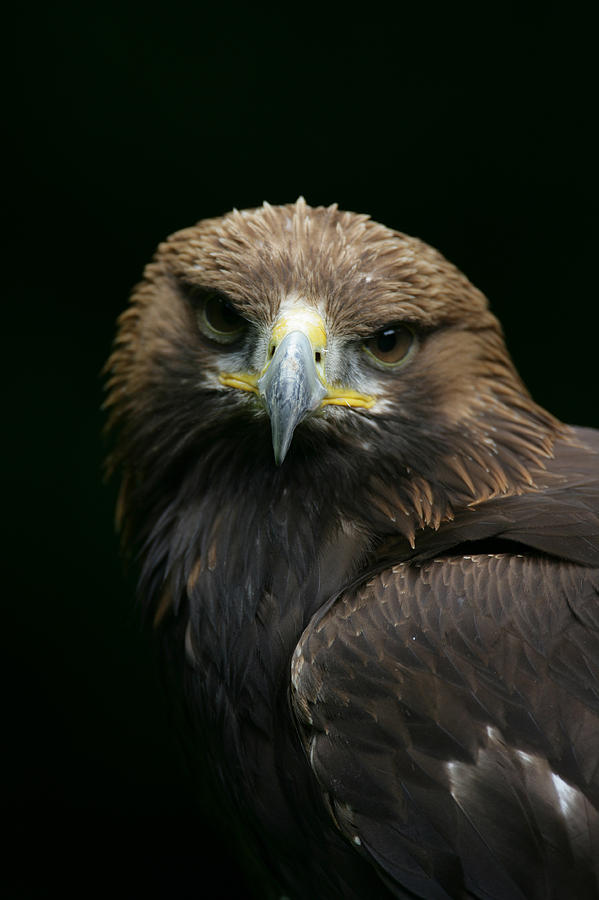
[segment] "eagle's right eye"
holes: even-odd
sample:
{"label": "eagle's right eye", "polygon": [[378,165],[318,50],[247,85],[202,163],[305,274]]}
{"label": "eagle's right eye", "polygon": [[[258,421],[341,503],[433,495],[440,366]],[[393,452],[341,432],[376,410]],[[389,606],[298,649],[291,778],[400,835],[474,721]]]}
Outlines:
{"label": "eagle's right eye", "polygon": [[200,329],[205,336],[220,343],[229,344],[237,340],[246,330],[248,323],[234,308],[228,299],[217,293],[213,293],[205,296],[197,306],[197,320]]}

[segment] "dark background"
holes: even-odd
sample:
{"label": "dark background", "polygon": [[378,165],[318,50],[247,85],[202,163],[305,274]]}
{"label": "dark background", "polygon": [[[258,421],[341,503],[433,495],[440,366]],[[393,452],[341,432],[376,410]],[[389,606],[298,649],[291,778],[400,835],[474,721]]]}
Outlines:
{"label": "dark background", "polygon": [[[115,487],[101,484],[101,371],[113,337],[115,320],[156,244],[171,231],[236,207],[293,201],[301,193],[313,205],[335,202],[427,240],[458,264],[489,297],[504,326],[516,364],[536,399],[566,421],[597,426],[596,147],[593,142],[596,96],[590,4],[506,3],[393,5],[393,16],[371,4],[354,11],[296,6],[286,10],[223,6],[220,12],[195,4],[112,4],[29,4],[5,30],[5,52],[11,60],[2,104],[11,161],[4,164],[7,211],[4,316],[5,527],[4,720],[7,727],[7,824],[14,838],[8,897],[93,896],[167,898],[244,896],[222,839],[211,830],[211,810],[197,810],[187,784],[154,664],[151,638],[141,628],[132,575],[124,576],[112,521]],[[205,886],[216,873],[219,887]]]}

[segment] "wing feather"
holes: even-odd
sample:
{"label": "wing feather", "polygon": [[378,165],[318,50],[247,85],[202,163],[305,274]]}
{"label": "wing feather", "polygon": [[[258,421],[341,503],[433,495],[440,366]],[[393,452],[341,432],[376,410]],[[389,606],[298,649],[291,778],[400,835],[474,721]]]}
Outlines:
{"label": "wing feather", "polygon": [[[459,513],[454,524],[418,542],[412,558],[387,567],[330,602],[307,627],[294,657],[292,699],[313,767],[341,831],[378,866],[387,882],[420,897],[544,898],[596,897],[599,889],[599,615],[598,467],[595,450],[565,448],[558,457],[542,494],[492,501],[479,511]],[[523,552],[474,552],[488,537],[516,540]],[[575,457],[574,477],[564,478],[559,469],[571,468]]]}

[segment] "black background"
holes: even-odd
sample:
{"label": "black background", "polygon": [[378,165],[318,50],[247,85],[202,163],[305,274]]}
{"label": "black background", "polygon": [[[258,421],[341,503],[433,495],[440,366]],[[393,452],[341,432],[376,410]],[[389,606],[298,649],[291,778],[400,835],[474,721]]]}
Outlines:
{"label": "black background", "polygon": [[101,368],[109,351],[116,317],[159,240],[172,231],[231,208],[292,201],[301,193],[313,205],[335,202],[433,243],[490,297],[520,371],[536,399],[566,421],[597,426],[596,351],[597,148],[593,141],[596,112],[591,4],[507,3],[393,5],[393,14],[370,3],[355,10],[299,6],[282,9],[167,3],[160,6],[110,3],[28,5],[5,30],[5,54],[10,60],[3,104],[10,163],[4,163],[8,227],[4,281],[5,546],[4,687],[3,719],[7,727],[8,828],[16,839],[7,896],[226,897],[244,896],[224,843],[211,829],[211,810],[197,810],[188,788],[154,666],[151,637],[143,632],[134,599],[134,577],[124,575],[112,522],[115,486],[102,484]]}

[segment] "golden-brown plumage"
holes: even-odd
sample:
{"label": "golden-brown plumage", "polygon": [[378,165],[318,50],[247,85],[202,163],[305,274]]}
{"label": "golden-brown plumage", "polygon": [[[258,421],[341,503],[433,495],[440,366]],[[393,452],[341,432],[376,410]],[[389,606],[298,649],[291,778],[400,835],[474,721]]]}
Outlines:
{"label": "golden-brown plumage", "polygon": [[[118,512],[127,545],[141,548],[141,588],[166,643],[174,684],[185,691],[230,810],[265,866],[267,888],[297,897],[560,897],[575,858],[577,897],[594,897],[597,784],[581,760],[599,731],[594,648],[597,644],[595,605],[599,559],[598,438],[562,425],[530,399],[507,354],[500,328],[481,293],[439,253],[421,242],[335,207],[311,209],[302,199],[295,204],[234,213],[178,232],[160,246],[120,323],[116,347],[108,365],[110,424],[118,438],[109,464],[123,476]],[[567,704],[537,713],[539,697],[562,692],[584,706],[584,736],[569,725],[567,741],[556,740]],[[533,606],[538,619],[566,623],[540,636],[520,623]],[[586,669],[572,665],[566,633],[584,643]],[[381,362],[400,333],[407,349],[390,365]],[[574,849],[572,834],[585,819],[588,830]],[[549,663],[532,663],[528,644]],[[530,759],[546,774],[533,781]],[[500,805],[498,778],[508,779]],[[293,707],[288,705],[294,657]]]}

